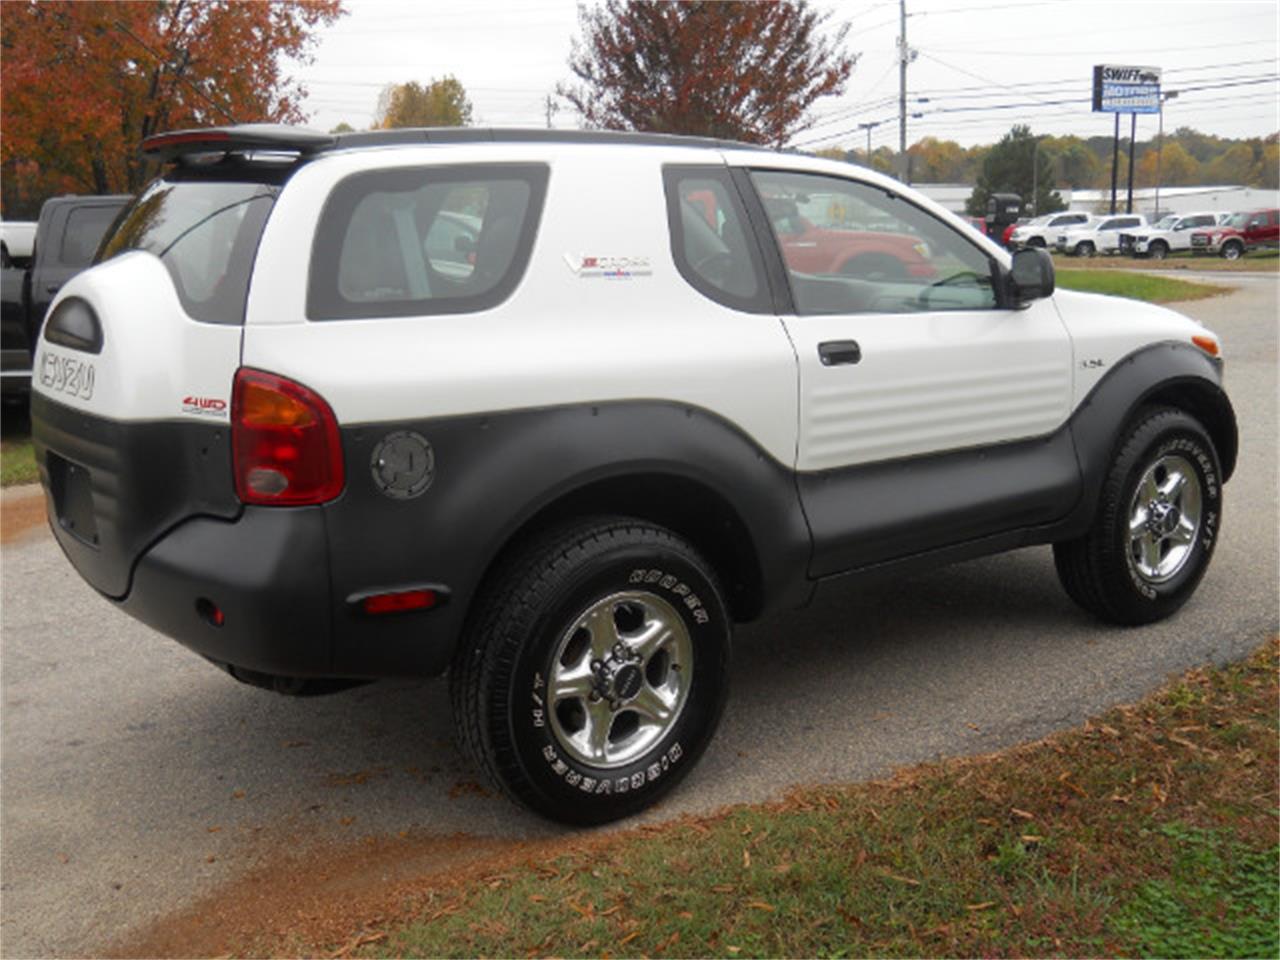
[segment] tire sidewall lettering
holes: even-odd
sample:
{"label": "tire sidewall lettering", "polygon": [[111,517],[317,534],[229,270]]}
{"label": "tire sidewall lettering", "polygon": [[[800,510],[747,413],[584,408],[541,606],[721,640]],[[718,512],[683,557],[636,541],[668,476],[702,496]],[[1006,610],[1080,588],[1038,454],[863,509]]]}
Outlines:
{"label": "tire sidewall lettering", "polygon": [[[716,724],[723,701],[723,685],[727,678],[727,637],[720,636],[727,628],[727,617],[716,589],[697,568],[673,553],[647,551],[643,562],[620,556],[597,568],[563,592],[547,615],[539,619],[536,642],[526,645],[513,670],[512,732],[525,758],[525,772],[547,794],[566,801],[571,796],[604,804],[622,804],[666,786],[674,773],[690,766],[705,743],[705,729]],[[693,641],[695,680],[690,696],[676,722],[648,753],[631,763],[617,768],[597,768],[583,765],[561,748],[548,717],[553,707],[546,689],[559,636],[575,613],[602,595],[639,588],[665,598],[681,615]]]}

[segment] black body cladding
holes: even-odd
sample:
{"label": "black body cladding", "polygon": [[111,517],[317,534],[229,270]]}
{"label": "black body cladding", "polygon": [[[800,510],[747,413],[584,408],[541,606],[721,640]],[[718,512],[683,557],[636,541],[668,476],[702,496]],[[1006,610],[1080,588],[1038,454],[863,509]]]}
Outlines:
{"label": "black body cladding", "polygon": [[85,414],[35,393],[31,399],[32,437],[45,488],[50,491],[51,527],[60,544],[80,574],[97,590],[117,600],[129,592],[132,572],[139,556],[180,522],[197,514],[233,520],[242,510],[233,490],[228,430],[224,425],[173,421],[120,422]]}

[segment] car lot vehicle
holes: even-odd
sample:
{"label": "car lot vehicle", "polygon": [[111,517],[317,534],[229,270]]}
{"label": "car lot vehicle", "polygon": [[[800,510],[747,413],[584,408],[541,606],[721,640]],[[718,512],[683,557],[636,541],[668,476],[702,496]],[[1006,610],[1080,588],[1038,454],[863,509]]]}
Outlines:
{"label": "car lot vehicle", "polygon": [[6,229],[4,262],[0,269],[0,302],[2,309],[0,332],[0,381],[6,401],[25,402],[30,389],[32,349],[46,311],[55,294],[69,278],[89,265],[98,245],[116,215],[131,197],[122,196],[65,196],[46,200],[34,229]]}
{"label": "car lot vehicle", "polygon": [[1218,215],[1213,212],[1201,212],[1167,217],[1148,230],[1132,230],[1131,252],[1136,256],[1149,256],[1153,259],[1164,259],[1173,253],[1190,251],[1192,233],[1198,228],[1212,227],[1217,223]]}
{"label": "car lot vehicle", "polygon": [[[255,125],[176,133],[147,140],[145,152],[169,165],[119,222],[96,265],[60,291],[38,346],[33,439],[54,535],[79,573],[111,602],[248,682],[295,694],[338,681],[449,673],[455,722],[463,747],[504,791],[549,817],[588,824],[635,813],[669,790],[706,748],[725,702],[732,626],[849,585],[1032,544],[1051,544],[1066,592],[1103,621],[1138,624],[1172,615],[1193,593],[1217,544],[1224,483],[1235,468],[1237,435],[1214,334],[1160,307],[1054,289],[1052,261],[1044,251],[1007,252],[910,188],[860,167],[722,141],[603,133],[403,130],[341,135]],[[849,275],[833,263],[788,259],[785,213],[837,197],[844,221],[877,224],[926,248],[932,275]],[[438,269],[429,248],[437,220],[456,213],[478,222],[472,269]]]}
{"label": "car lot vehicle", "polygon": [[1094,218],[1089,213],[1070,211],[1043,215],[1015,227],[1009,237],[1008,246],[1015,249],[1022,247],[1049,247],[1055,242],[1059,234],[1070,228],[1087,224]]}
{"label": "car lot vehicle", "polygon": [[1055,247],[1061,252],[1067,252],[1077,256],[1093,256],[1097,254],[1112,254],[1120,251],[1120,238],[1122,233],[1141,229],[1147,226],[1144,215],[1126,214],[1110,217],[1101,218],[1084,223],[1069,226],[1055,238]]}
{"label": "car lot vehicle", "polygon": [[1273,208],[1236,213],[1224,222],[1209,230],[1197,230],[1191,234],[1191,250],[1196,253],[1220,254],[1224,259],[1237,260],[1247,252],[1260,249],[1274,249],[1280,246],[1280,210]]}

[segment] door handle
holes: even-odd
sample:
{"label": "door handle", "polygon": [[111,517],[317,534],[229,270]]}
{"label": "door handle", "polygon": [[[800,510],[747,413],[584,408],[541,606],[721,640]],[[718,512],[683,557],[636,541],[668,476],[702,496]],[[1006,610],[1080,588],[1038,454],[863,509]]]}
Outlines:
{"label": "door handle", "polygon": [[862,356],[859,344],[853,340],[824,341],[818,345],[818,353],[822,365],[827,366],[850,364],[856,364],[860,362]]}

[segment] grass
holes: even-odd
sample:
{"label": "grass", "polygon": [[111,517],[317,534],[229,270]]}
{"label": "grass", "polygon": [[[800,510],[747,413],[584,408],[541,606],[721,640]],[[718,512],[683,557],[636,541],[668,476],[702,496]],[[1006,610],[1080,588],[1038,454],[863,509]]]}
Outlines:
{"label": "grass", "polygon": [[1086,265],[1090,269],[1213,272],[1231,273],[1240,272],[1274,272],[1280,270],[1280,250],[1261,250],[1252,252],[1237,260],[1231,261],[1215,256],[1195,256],[1176,254],[1164,260],[1123,256],[1102,256],[1090,258],[1079,258],[1057,253],[1053,254],[1056,267],[1061,270]]}
{"label": "grass", "polygon": [[1056,283],[1059,288],[1112,295],[1158,303],[1164,303],[1207,298],[1228,292],[1230,288],[1216,285],[1196,283],[1176,278],[1104,269],[1067,267],[1063,265],[1056,270]]}
{"label": "grass", "polygon": [[[1280,642],[1274,640],[1242,664],[1192,671],[1136,707],[1119,708],[1077,730],[990,757],[923,765],[876,784],[799,790],[780,804],[735,808],[719,815],[570,841],[563,855],[490,876],[481,871],[441,883],[411,919],[369,927],[337,952],[366,956],[939,956],[1280,956],[1277,897],[1280,848],[1277,844],[1277,670]],[[307,952],[294,942],[284,952]]]}
{"label": "grass", "polygon": [[20,408],[6,406],[3,412],[3,419],[0,423],[0,487],[38,482],[38,473],[30,438],[30,427],[25,404]]}

